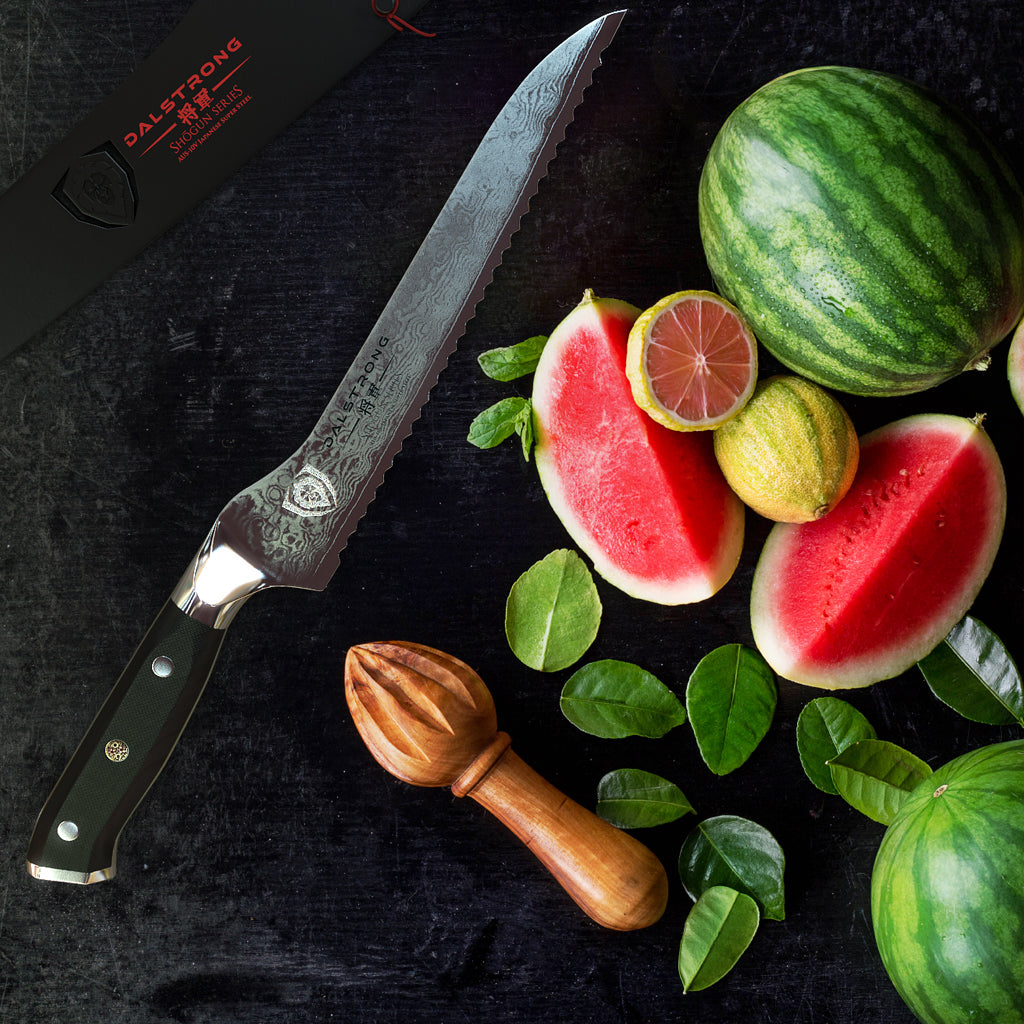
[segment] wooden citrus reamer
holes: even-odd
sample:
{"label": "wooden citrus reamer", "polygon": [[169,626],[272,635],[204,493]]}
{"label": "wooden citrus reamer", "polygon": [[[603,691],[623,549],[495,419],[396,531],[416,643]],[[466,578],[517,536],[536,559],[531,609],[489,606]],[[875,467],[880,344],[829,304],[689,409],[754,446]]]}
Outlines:
{"label": "wooden citrus reamer", "polygon": [[393,642],[356,645],[348,651],[345,667],[345,694],[355,725],[374,758],[394,776],[415,785],[431,787],[450,786],[456,797],[470,796],[495,815],[524,842],[589,916],[608,929],[629,930],[650,926],[662,916],[667,902],[668,880],[662,863],[647,847],[568,798],[528,766],[511,750],[509,734],[499,731],[492,696],[476,672],[451,655],[418,644]]}

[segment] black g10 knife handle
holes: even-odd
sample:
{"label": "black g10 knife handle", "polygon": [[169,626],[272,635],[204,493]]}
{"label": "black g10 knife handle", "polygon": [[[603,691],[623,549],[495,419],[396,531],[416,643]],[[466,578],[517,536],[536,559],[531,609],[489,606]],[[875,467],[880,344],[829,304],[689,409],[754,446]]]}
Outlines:
{"label": "black g10 knife handle", "polygon": [[119,833],[167,761],[202,693],[224,639],[225,630],[202,624],[168,600],[103,705],[41,811],[28,849],[28,870],[35,878],[84,884],[111,878],[115,874],[116,846]]}

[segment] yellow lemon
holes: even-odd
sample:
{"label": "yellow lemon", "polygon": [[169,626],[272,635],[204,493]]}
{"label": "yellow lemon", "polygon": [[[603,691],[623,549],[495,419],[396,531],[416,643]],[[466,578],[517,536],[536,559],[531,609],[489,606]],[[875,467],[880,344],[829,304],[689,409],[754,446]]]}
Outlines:
{"label": "yellow lemon", "polygon": [[832,395],[817,385],[797,376],[775,376],[759,383],[745,409],[716,431],[714,438],[716,458],[730,486],[748,506],[772,521],[805,522],[823,517],[843,498],[852,483],[859,459],[858,437],[849,416]]}

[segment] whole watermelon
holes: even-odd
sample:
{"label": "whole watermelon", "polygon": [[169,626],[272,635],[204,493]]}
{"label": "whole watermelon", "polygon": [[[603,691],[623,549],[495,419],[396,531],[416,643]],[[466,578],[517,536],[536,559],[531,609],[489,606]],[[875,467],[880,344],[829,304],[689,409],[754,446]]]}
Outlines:
{"label": "whole watermelon", "polygon": [[924,1024],[1021,1024],[1024,1020],[1024,739],[988,746],[954,759],[921,784],[907,799],[886,832],[875,861],[871,886],[871,903],[875,936],[884,965],[904,1001]]}
{"label": "whole watermelon", "polygon": [[826,386],[860,395],[900,395],[929,388],[974,365],[1012,329],[1024,305],[1024,198],[1011,170],[981,132],[941,99],[908,82],[885,74],[841,66],[802,69],[769,82],[733,110],[715,139],[703,170],[698,192],[702,243],[718,290],[743,311],[759,341],[786,366]]}

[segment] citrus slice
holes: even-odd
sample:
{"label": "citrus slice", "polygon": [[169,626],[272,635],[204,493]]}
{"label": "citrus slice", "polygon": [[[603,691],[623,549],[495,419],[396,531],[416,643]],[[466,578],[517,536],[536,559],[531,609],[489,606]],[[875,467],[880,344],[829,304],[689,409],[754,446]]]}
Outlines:
{"label": "citrus slice", "polygon": [[669,295],[641,314],[630,331],[626,369],[636,404],[661,425],[677,430],[712,430],[738,413],[752,396],[757,374],[757,342],[738,309],[721,297],[706,291],[684,291]]}

